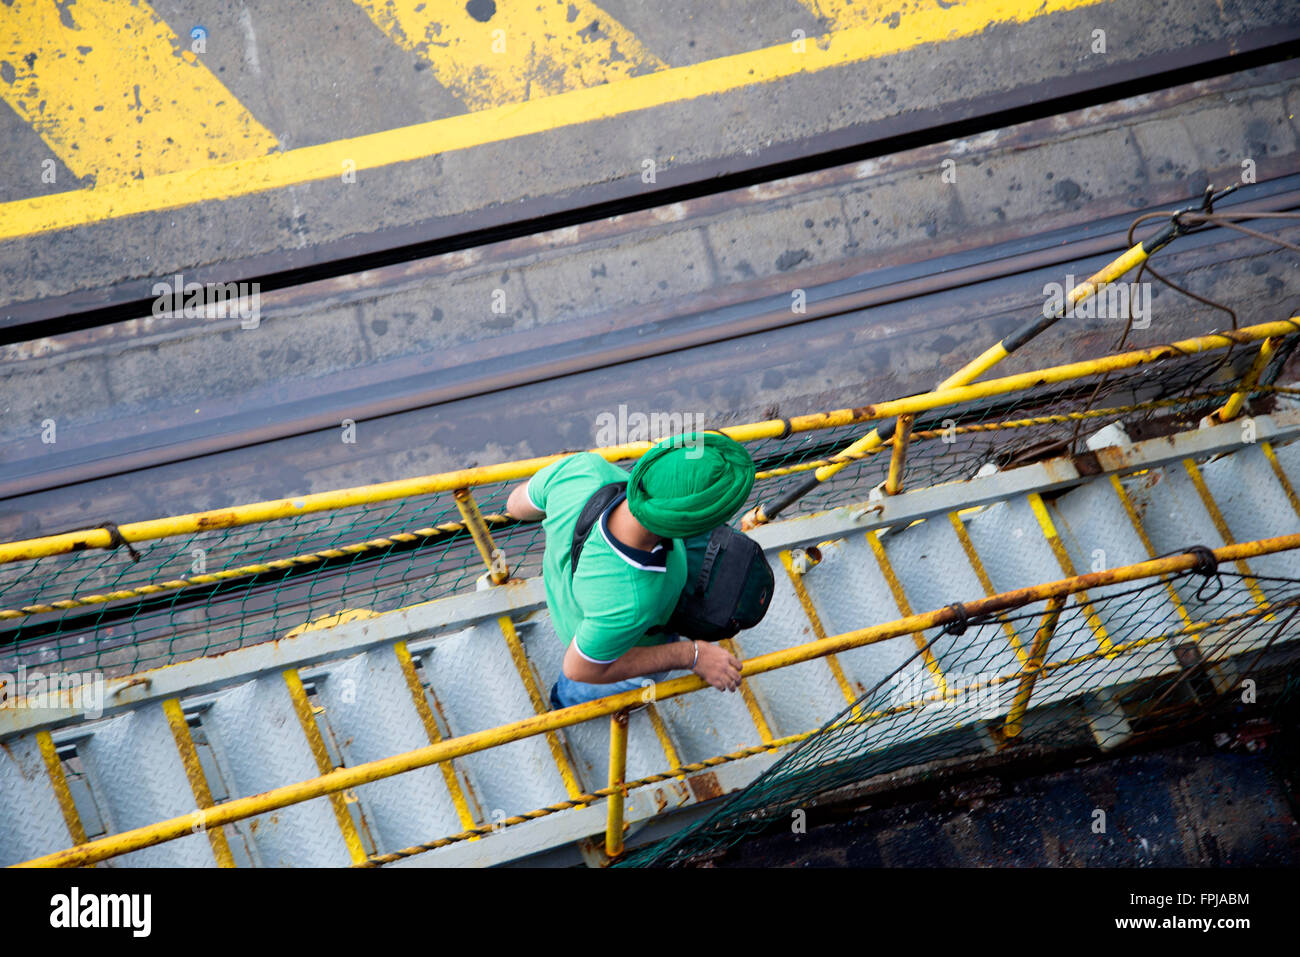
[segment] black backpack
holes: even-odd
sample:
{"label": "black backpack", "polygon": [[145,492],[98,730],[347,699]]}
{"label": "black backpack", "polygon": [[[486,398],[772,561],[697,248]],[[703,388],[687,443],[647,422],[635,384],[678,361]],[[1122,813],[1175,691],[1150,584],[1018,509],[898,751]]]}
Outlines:
{"label": "black backpack", "polygon": [[[741,630],[754,627],[764,618],[774,591],[774,574],[760,547],[749,537],[727,526],[720,527],[682,541],[687,553],[687,578],[677,605],[667,624],[655,630],[671,632],[692,639],[715,641],[731,638]],[[626,481],[601,486],[588,500],[575,523],[571,555],[570,577],[574,573],[585,541],[599,517],[626,489]]]}

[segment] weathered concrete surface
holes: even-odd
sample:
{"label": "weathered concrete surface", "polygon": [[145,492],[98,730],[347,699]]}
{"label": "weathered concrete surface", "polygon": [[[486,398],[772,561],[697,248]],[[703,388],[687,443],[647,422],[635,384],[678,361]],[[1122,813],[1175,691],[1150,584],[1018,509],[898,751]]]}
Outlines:
{"label": "weathered concrete surface", "polygon": [[[268,294],[259,328],[245,331],[236,320],[151,320],[4,350],[3,475],[152,446],[274,417],[278,405],[298,397],[348,418],[348,394],[372,395],[407,377],[436,386],[481,365],[506,375],[534,349],[634,330],[709,296],[741,302],[995,242],[1010,241],[1050,229],[1092,227],[1099,217],[1118,216],[1121,230],[1138,208],[1176,205],[1240,168],[1237,155],[1257,155],[1261,179],[1297,169],[1294,84],[1280,69],[1199,85],[1171,104],[1148,97],[1123,109],[1057,118],[970,142],[951,143],[744,191],[736,206],[704,200],[497,245],[289,294]],[[1106,258],[690,350],[668,359],[648,359],[360,423],[357,445],[342,445],[335,430],[4,503],[0,523],[5,539],[109,519],[121,522],[593,445],[597,414],[618,408],[700,413],[712,425],[853,405],[925,389],[970,356],[1041,311],[1043,286],[1100,266]],[[1202,247],[1192,236],[1169,251],[1164,269],[1190,289],[1232,303],[1244,325],[1300,311],[1300,283],[1287,253],[1248,240]],[[1077,319],[1005,363],[1008,371],[1109,351],[1117,342],[1123,321]],[[1150,327],[1131,332],[1131,347],[1162,342],[1224,326],[1227,317],[1155,286]],[[1229,105],[1255,119],[1226,130],[1219,122]],[[56,445],[40,441],[47,418],[59,424]],[[943,182],[943,159],[954,159],[955,182]],[[504,312],[492,310],[496,290],[504,295]]]}
{"label": "weathered concrete surface", "polygon": [[[428,235],[460,232],[472,224],[510,221],[525,211],[672,186],[707,170],[734,170],[965,115],[974,101],[1008,92],[1086,76],[1111,78],[1178,50],[1297,21],[1296,8],[1284,0],[1160,0],[1148,3],[1110,2],[1042,17],[1020,26],[996,26],[975,37],[928,45],[891,56],[498,143],[468,148],[359,173],[356,184],[320,180],[277,190],[0,243],[0,305],[183,272],[278,251],[298,251],[307,259],[319,244],[417,224]],[[265,0],[234,6],[211,0],[160,0],[157,11],[181,37],[201,22],[211,33],[205,63],[287,150],[465,112],[464,105],[432,79],[419,58],[395,46],[351,2],[314,5],[309,13]],[[786,42],[795,28],[815,39],[828,25],[795,0],[765,0],[760,4],[684,4],[676,0],[610,3],[609,10],[671,67]],[[0,201],[66,189],[76,179],[60,163],[55,184],[40,182],[49,150],[15,115],[1,110],[0,136],[7,145],[0,177]],[[654,186],[641,182],[642,161],[654,158],[659,172]],[[1093,30],[1106,30],[1106,55],[1091,52]]]}

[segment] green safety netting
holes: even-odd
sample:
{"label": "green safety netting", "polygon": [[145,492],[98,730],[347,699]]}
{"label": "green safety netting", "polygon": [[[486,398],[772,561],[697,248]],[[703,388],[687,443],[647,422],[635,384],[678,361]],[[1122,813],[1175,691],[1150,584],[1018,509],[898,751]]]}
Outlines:
{"label": "green safety netting", "polygon": [[[19,666],[102,670],[109,677],[234,649],[283,636],[303,625],[345,612],[380,613],[469,589],[484,569],[468,533],[437,531],[436,526],[461,520],[451,493],[439,493],[143,542],[0,565],[0,671],[13,672]],[[915,488],[971,477],[989,464],[1005,468],[1082,449],[1083,439],[1108,423],[1121,420],[1133,439],[1190,427],[1216,406],[1249,366],[1258,348],[1239,347],[941,408],[918,415],[907,457],[906,487]],[[747,443],[759,471],[749,505],[770,501],[807,479],[806,465],[831,457],[871,429],[869,421]],[[509,483],[479,486],[472,491],[516,577],[539,575],[543,539],[540,525],[507,521],[503,516]],[[887,475],[889,447],[850,464],[783,513],[804,514],[863,499]],[[1291,393],[1271,385],[1284,358],[1280,354],[1251,396],[1253,412],[1295,400]],[[203,581],[202,576],[246,570],[219,581]],[[88,601],[90,596],[130,592],[111,601]],[[1082,419],[1068,417],[1088,410],[1098,414]],[[158,587],[169,581],[183,581],[183,587]]]}
{"label": "green safety netting", "polygon": [[[776,840],[807,825],[809,811],[839,802],[863,804],[871,790],[917,782],[997,753],[1007,759],[1075,746],[1088,754],[1134,735],[1147,735],[1240,707],[1245,694],[1253,704],[1275,705],[1294,683],[1295,652],[1284,646],[1300,637],[1300,578],[1245,576],[1223,565],[1206,575],[1193,571],[1116,587],[1107,594],[1073,598],[1061,609],[1040,670],[1023,661],[1004,668],[1012,635],[1031,651],[1047,605],[1042,601],[967,625],[964,634],[941,629],[904,664],[785,755],[743,790],[723,801],[706,817],[669,838],[633,853],[615,866],[656,867],[726,862],[727,851],[749,838]],[[1025,712],[1017,735],[1004,735],[1018,688],[1032,672],[1032,710]],[[948,686],[937,690],[920,663],[928,653],[943,663]],[[1104,649],[1096,637],[1098,620],[1114,645]],[[1171,599],[1171,588],[1181,596],[1181,607]],[[906,781],[888,778],[905,771]]]}

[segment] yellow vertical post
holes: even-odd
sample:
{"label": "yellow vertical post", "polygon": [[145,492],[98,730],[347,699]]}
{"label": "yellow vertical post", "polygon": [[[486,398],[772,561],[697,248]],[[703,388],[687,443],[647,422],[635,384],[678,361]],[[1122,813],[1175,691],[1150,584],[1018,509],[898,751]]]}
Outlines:
{"label": "yellow vertical post", "polygon": [[[769,743],[774,739],[769,725],[755,696],[751,687],[742,679],[739,690],[762,742]],[[718,645],[739,659],[742,657],[738,646],[733,638],[719,641]]]}
{"label": "yellow vertical post", "polygon": [[[205,809],[214,806],[214,801],[179,699],[172,698],[164,701],[162,706],[198,808]],[[220,867],[229,868],[236,866],[223,827],[206,830],[216,864]]]}
{"label": "yellow vertical post", "polygon": [[1239,382],[1237,391],[1231,394],[1223,406],[1210,416],[1215,422],[1224,423],[1235,419],[1240,412],[1249,392],[1253,390],[1280,343],[1282,339],[1275,337],[1270,337],[1265,339],[1261,345],[1255,360]]}
{"label": "yellow vertical post", "polygon": [[87,843],[87,837],[64,773],[52,736],[48,730],[41,730],[35,737],[54,792],[70,836],[75,846]]}
{"label": "yellow vertical post", "polygon": [[611,715],[610,728],[610,746],[608,783],[613,792],[608,796],[607,812],[606,855],[612,859],[623,853],[624,816],[626,764],[628,729],[628,713],[624,711]]}
{"label": "yellow vertical post", "polygon": [[1018,736],[1022,729],[1021,723],[1039,673],[1042,669],[1047,650],[1065,602],[1065,596],[1054,596],[1049,601],[1041,622],[1033,640],[1028,660],[1018,686],[1017,691],[1003,728],[1003,734],[1010,739]]}
{"label": "yellow vertical post", "polygon": [[[290,668],[282,673],[296,714],[320,773],[324,775],[336,770],[330,756],[298,670]],[[350,857],[354,864],[363,862],[367,856],[344,793],[335,792],[328,795],[341,834]]]}
{"label": "yellow vertical post", "polygon": [[892,441],[893,445],[889,470],[885,488],[886,495],[897,495],[901,490],[907,449],[915,416],[911,415],[903,415],[898,417]]}
{"label": "yellow vertical post", "polygon": [[508,578],[509,573],[503,552],[494,545],[489,529],[469,489],[463,488],[455,490],[453,494],[458,508],[479,552],[489,571],[490,578],[494,584],[504,583]]}
{"label": "yellow vertical post", "polygon": [[[439,744],[443,739],[406,643],[404,640],[396,642],[393,648],[414,705],[431,744]],[[438,766],[442,773],[452,801],[463,828],[468,829],[474,826],[475,820],[457,776],[453,762],[440,762]]]}

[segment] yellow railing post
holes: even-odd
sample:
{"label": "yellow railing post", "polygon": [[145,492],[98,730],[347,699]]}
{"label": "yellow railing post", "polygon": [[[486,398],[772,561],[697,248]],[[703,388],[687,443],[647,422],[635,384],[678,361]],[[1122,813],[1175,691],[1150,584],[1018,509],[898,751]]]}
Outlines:
{"label": "yellow railing post", "polygon": [[621,711],[610,715],[610,746],[608,784],[612,791],[608,798],[607,826],[605,847],[607,856],[612,859],[622,855],[624,847],[624,815],[627,744],[629,715],[627,711]]}
{"label": "yellow railing post", "polygon": [[1208,417],[1215,423],[1225,423],[1236,418],[1243,406],[1247,396],[1255,387],[1282,340],[1276,337],[1270,337],[1265,339],[1261,345],[1255,360],[1239,382],[1238,390],[1229,396],[1224,405]]}
{"label": "yellow railing post", "polygon": [[1022,729],[1022,721],[1038,676],[1043,666],[1050,640],[1053,635],[1066,599],[1063,594],[1050,599],[1032,643],[1030,652],[1014,699],[1003,728],[1004,737],[1011,738],[1018,736]]}
{"label": "yellow railing post", "polygon": [[911,415],[903,415],[898,417],[894,432],[891,459],[888,476],[885,487],[886,495],[897,495],[901,490],[907,449],[915,416]]}
{"label": "yellow railing post", "polygon": [[488,569],[490,578],[494,584],[502,584],[509,578],[509,572],[504,553],[494,545],[489,528],[468,488],[462,488],[454,491],[453,495],[457,506],[479,552]]}

